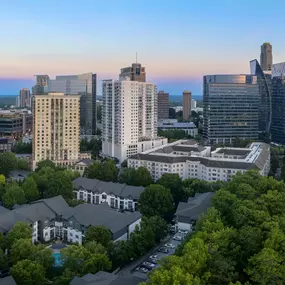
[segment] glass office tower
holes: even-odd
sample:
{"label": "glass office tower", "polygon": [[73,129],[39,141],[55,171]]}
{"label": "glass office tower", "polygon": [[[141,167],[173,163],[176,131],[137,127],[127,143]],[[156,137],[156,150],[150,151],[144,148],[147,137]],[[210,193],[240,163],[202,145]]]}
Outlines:
{"label": "glass office tower", "polygon": [[285,62],[281,63],[273,64],[272,71],[272,113],[271,134],[271,138],[272,142],[281,144],[285,144]]}
{"label": "glass office tower", "polygon": [[209,75],[203,77],[203,91],[204,113],[204,139],[206,144],[230,144],[236,139],[249,139],[254,140],[258,138],[259,126],[259,92],[257,80],[257,77],[252,75]]}

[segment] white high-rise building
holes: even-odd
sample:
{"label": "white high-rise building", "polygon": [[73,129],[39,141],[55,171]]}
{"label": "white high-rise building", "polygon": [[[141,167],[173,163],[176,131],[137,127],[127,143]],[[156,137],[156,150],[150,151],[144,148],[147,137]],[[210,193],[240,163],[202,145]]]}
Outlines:
{"label": "white high-rise building", "polygon": [[48,159],[62,166],[72,165],[77,162],[79,157],[80,145],[80,95],[74,95],[64,96],[64,93],[50,93],[47,95],[34,95],[33,98],[34,122],[33,129],[33,169],[35,169],[38,162]]}
{"label": "white high-rise building", "polygon": [[157,137],[157,93],[156,86],[152,83],[132,81],[128,77],[118,80],[104,80],[102,84],[103,105],[102,114],[102,151],[103,155],[119,159],[120,162],[133,155],[138,153],[167,143],[167,139]]}

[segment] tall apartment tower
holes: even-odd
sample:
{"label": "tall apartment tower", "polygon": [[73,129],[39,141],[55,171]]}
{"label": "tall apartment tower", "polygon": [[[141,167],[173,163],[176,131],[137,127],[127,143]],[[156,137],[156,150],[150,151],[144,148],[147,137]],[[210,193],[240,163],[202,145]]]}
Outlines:
{"label": "tall apartment tower", "polygon": [[146,74],[145,67],[142,67],[141,64],[137,63],[133,63],[132,66],[124,68],[121,69],[121,72],[119,76],[120,78],[129,77],[131,81],[146,82]]}
{"label": "tall apartment tower", "polygon": [[73,75],[60,75],[55,78],[48,81],[48,92],[61,92],[67,95],[72,94],[77,94],[81,95],[80,102],[80,120],[81,130],[83,134],[90,135],[96,135],[96,103],[97,91],[96,93],[97,85],[97,75],[90,72],[85,74]]}
{"label": "tall apartment tower", "polygon": [[285,111],[285,61],[284,63],[273,64],[272,73],[272,84],[271,82],[272,92],[272,113],[271,134],[271,138],[272,142],[281,144],[285,144],[285,115],[284,117]]}
{"label": "tall apartment tower", "polygon": [[168,119],[169,117],[169,93],[165,93],[164,91],[159,91],[157,95],[158,107],[158,120],[164,119]]}
{"label": "tall apartment tower", "polygon": [[80,95],[71,95],[67,96],[63,93],[48,93],[48,95],[34,95],[33,98],[34,122],[33,137],[33,169],[35,169],[38,162],[48,159],[53,161],[58,165],[72,165],[77,161],[80,150]]}
{"label": "tall apartment tower", "polygon": [[103,105],[102,108],[102,152],[104,156],[109,157],[116,158],[121,162],[129,157],[138,153],[152,148],[167,143],[167,139],[161,138],[157,138],[157,93],[156,86],[151,83],[132,81],[128,78],[122,78],[119,80],[104,80],[102,84]]}
{"label": "tall apartment tower", "polygon": [[29,107],[31,106],[31,99],[30,90],[28,88],[24,88],[20,90],[19,99],[19,107],[24,107],[22,108]]}
{"label": "tall apartment tower", "polygon": [[203,100],[204,110],[203,114],[204,118],[204,137],[205,143],[212,144],[228,144],[233,142],[236,138],[254,140],[258,138],[259,128],[259,91],[257,77],[252,75],[209,75],[203,77]]}
{"label": "tall apartment tower", "polygon": [[186,90],[183,93],[183,118],[184,120],[188,120],[190,118],[191,114],[191,109],[192,93],[190,91]]}
{"label": "tall apartment tower", "polygon": [[268,42],[264,43],[263,44],[261,47],[260,61],[261,67],[263,71],[271,71],[272,69],[273,58],[272,55],[272,45]]}

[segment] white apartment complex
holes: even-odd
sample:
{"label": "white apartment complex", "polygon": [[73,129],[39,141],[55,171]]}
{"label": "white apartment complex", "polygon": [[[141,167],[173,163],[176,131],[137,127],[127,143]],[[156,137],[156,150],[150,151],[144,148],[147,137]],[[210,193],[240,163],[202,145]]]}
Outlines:
{"label": "white apartment complex", "polygon": [[80,143],[80,95],[71,95],[65,96],[64,93],[50,93],[47,95],[37,95],[33,96],[34,123],[33,144],[33,169],[35,169],[37,162],[48,159],[53,161],[57,164],[65,166],[73,165],[79,159]]}
{"label": "white apartment complex", "polygon": [[243,173],[250,169],[254,169],[258,170],[260,174],[264,176],[268,175],[270,168],[270,148],[268,144],[258,142],[252,143],[246,148],[219,148],[211,152],[211,148],[199,146],[194,140],[181,140],[173,143],[137,154],[128,159],[128,167],[137,168],[141,166],[146,167],[150,172],[154,180],[158,180],[164,173],[177,173],[182,179],[195,178],[211,182],[219,180],[227,181],[231,180],[231,177],[239,171]]}
{"label": "white apartment complex", "polygon": [[151,83],[132,81],[128,77],[118,80],[104,80],[102,84],[103,105],[102,112],[102,153],[104,156],[117,158],[121,162],[133,155],[144,151],[167,143],[167,139],[157,137],[157,93],[156,86]]}
{"label": "white apartment complex", "polygon": [[178,122],[178,120],[176,119],[163,119],[158,121],[158,128],[164,131],[175,130],[181,130],[185,132],[185,135],[189,135],[193,137],[196,137],[198,134],[198,129],[194,123],[192,122]]}

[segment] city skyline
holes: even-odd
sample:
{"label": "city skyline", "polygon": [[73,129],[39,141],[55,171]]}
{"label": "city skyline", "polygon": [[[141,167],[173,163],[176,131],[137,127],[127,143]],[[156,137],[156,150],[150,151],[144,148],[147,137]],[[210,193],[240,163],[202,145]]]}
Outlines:
{"label": "city skyline", "polygon": [[[34,83],[33,74],[49,74],[53,79],[56,74],[77,74],[91,72],[98,73],[99,85],[103,79],[117,79],[121,68],[136,62],[136,51],[138,55],[138,62],[145,66],[147,71],[147,81],[155,83],[159,88],[173,95],[182,95],[183,90],[188,89],[195,95],[202,95],[202,75],[230,73],[249,73],[248,62],[254,58],[259,59],[260,53],[260,45],[265,42],[269,42],[273,45],[274,63],[285,61],[284,51],[285,41],[281,36],[284,21],[282,13],[285,2],[276,0],[262,8],[256,0],[249,2],[245,0],[234,2],[222,0],[216,2],[206,1],[203,5],[182,0],[168,3],[158,0],[154,3],[150,1],[134,4],[130,0],[120,1],[108,1],[108,5],[87,0],[82,3],[50,0],[43,15],[42,8],[33,0],[27,3],[18,0],[2,4],[0,22],[5,29],[0,30],[0,37],[6,41],[0,48],[1,57],[0,70],[0,95],[17,95],[21,88],[30,88]],[[257,6],[259,13],[254,13]]]}

